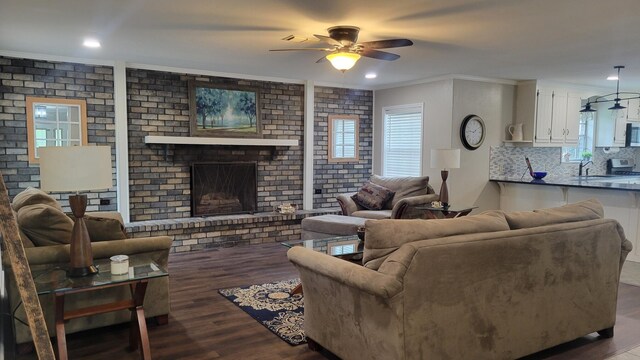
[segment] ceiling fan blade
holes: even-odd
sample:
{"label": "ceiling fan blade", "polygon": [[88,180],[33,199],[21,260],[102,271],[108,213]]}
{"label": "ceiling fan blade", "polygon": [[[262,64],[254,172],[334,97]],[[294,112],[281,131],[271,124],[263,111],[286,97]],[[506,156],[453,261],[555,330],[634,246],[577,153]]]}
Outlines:
{"label": "ceiling fan blade", "polygon": [[370,41],[357,44],[361,45],[365,48],[372,49],[394,48],[399,47],[410,46],[414,43],[408,39],[390,39],[388,40]]}
{"label": "ceiling fan blade", "polygon": [[401,57],[399,55],[387,52],[369,49],[365,48],[360,52],[358,53],[364,56],[381,60],[392,61],[397,59]]}
{"label": "ceiling fan blade", "polygon": [[323,57],[317,60],[316,63],[321,63],[327,61],[326,56],[323,56]]}
{"label": "ceiling fan blade", "polygon": [[321,48],[289,48],[285,49],[271,49],[268,51],[333,51],[333,49]]}
{"label": "ceiling fan blade", "polygon": [[323,35],[314,34],[314,36],[320,40],[325,42],[331,45],[342,46],[342,44],[338,41],[330,37]]}

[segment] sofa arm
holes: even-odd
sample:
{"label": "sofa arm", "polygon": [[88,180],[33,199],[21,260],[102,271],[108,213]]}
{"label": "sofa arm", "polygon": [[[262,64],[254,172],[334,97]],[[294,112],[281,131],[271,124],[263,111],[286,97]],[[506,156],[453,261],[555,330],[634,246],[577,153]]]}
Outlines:
{"label": "sofa arm", "polygon": [[425,206],[429,205],[433,201],[439,201],[439,195],[435,194],[427,194],[429,195],[424,195],[409,197],[402,199],[396,203],[392,210],[391,219],[407,219],[420,218],[424,215],[424,211],[421,211],[414,208],[417,206]]}
{"label": "sofa arm", "polygon": [[360,210],[360,208],[351,197],[352,196],[356,194],[357,193],[350,193],[346,194],[341,194],[337,196],[337,200],[342,210],[342,215],[349,216],[354,212]]}
{"label": "sofa arm", "polygon": [[[160,236],[156,237],[137,238],[96,242],[91,244],[94,259],[107,258],[111,256],[120,254],[129,255],[144,253],[158,252],[165,253],[167,258],[171,247],[172,239],[167,236]],[[61,263],[65,263],[69,261],[70,245],[55,245],[51,246],[43,246],[24,249],[30,265],[37,265]]]}
{"label": "sofa arm", "polygon": [[302,247],[296,246],[287,251],[288,259],[298,267],[301,271],[307,271],[322,275],[334,281],[381,298],[389,299],[400,293],[403,287],[402,283],[392,276],[384,274],[378,272],[350,262],[309,249]]}

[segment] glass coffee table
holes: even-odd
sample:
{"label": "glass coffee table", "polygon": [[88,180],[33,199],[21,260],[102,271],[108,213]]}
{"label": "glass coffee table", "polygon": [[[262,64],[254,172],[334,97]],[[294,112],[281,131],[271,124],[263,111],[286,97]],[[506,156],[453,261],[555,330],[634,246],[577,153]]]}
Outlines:
{"label": "glass coffee table", "polygon": [[[109,259],[96,259],[93,264],[100,270],[97,274],[81,277],[69,277],[68,273],[64,267],[37,267],[31,271],[38,295],[52,294],[54,298],[56,335],[58,351],[58,360],[67,359],[65,328],[65,321],[86,316],[127,309],[131,311],[131,326],[130,347],[133,351],[140,345],[142,358],[147,360],[151,358],[143,305],[147,284],[150,279],[168,276],[167,270],[157,264],[146,255],[140,254],[136,255],[129,255],[129,272],[122,275],[111,275],[111,264]],[[132,295],[130,300],[122,300],[79,309],[65,310],[65,296],[69,294],[88,292],[117,286],[124,286],[129,287]]]}
{"label": "glass coffee table", "polygon": [[[281,244],[287,248],[291,248],[295,246],[301,246],[345,260],[353,262],[361,263],[364,246],[364,242],[360,240],[357,235],[350,235],[348,236],[339,236],[319,239],[301,240],[282,242]],[[298,284],[291,292],[293,294],[302,293],[302,285]]]}

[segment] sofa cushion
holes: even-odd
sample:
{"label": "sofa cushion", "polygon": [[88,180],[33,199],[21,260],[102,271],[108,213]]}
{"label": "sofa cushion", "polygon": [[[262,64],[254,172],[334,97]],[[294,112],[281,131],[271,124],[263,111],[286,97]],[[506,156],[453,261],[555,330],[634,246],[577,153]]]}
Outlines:
{"label": "sofa cushion", "polygon": [[389,255],[406,243],[420,240],[435,239],[456,235],[502,231],[509,230],[509,226],[502,211],[488,211],[481,214],[451,219],[423,220],[419,219],[407,220],[392,219],[388,220],[371,220],[366,222],[366,239],[363,260],[363,265],[376,271]]}
{"label": "sofa cushion", "polygon": [[391,200],[387,205],[386,209],[392,209],[395,204],[403,198],[421,195],[428,195],[428,186],[429,178],[428,176],[420,177],[384,177],[376,175],[372,175],[370,181],[375,184],[389,189],[395,192],[395,194]]}
{"label": "sofa cushion", "polygon": [[518,229],[535,227],[555,224],[597,219],[604,217],[604,211],[601,203],[595,199],[583,201],[555,208],[541,209],[530,211],[509,212],[505,213],[505,217],[511,229]]}
{"label": "sofa cushion", "polygon": [[90,239],[93,242],[112,240],[119,240],[126,239],[127,235],[124,226],[118,219],[106,217],[101,217],[89,215],[84,215],[85,222]]}
{"label": "sofa cushion", "polygon": [[53,207],[63,212],[62,208],[56,200],[48,194],[41,190],[32,187],[28,187],[28,188],[17,194],[14,198],[11,205],[14,211],[18,211],[25,206],[39,204],[45,204]]}
{"label": "sofa cushion", "polygon": [[393,197],[395,192],[383,186],[377,185],[368,181],[359,189],[357,193],[352,196],[352,198],[357,204],[366,209],[371,210],[382,210]]}
{"label": "sofa cushion", "polygon": [[73,221],[64,213],[60,210],[52,206],[45,204],[36,204],[21,207],[18,213],[17,221],[21,229],[36,246],[41,246],[65,244],[69,244],[70,242],[73,225]]}
{"label": "sofa cushion", "polygon": [[389,219],[391,218],[392,210],[360,210],[352,213],[351,216],[362,218],[371,219]]}

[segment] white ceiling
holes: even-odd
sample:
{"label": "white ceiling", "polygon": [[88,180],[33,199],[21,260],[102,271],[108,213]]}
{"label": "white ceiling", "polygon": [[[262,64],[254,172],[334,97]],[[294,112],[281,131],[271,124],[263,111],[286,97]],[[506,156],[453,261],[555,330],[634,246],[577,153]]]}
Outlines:
{"label": "white ceiling", "polygon": [[[616,86],[604,79],[618,63],[626,66],[621,78],[621,87],[640,91],[640,0],[437,0],[426,1],[352,0],[347,1],[257,0],[100,0],[88,1],[66,0],[0,0],[0,52],[19,52],[110,60],[260,76],[316,81],[347,86],[374,88],[450,74],[457,74],[506,79],[546,79],[586,85]],[[291,34],[301,35],[326,34],[326,28],[336,25],[361,26],[360,41],[394,38],[410,38],[415,46],[388,50],[401,55],[400,59],[390,62],[364,58],[351,70],[343,74],[332,68],[328,62],[315,64],[321,54],[314,52],[269,52],[270,49],[310,45],[289,43],[279,39]],[[95,50],[83,48],[81,44],[85,36],[95,36],[101,40],[102,48]],[[368,72],[378,72],[378,79],[370,80],[363,77]]]}

